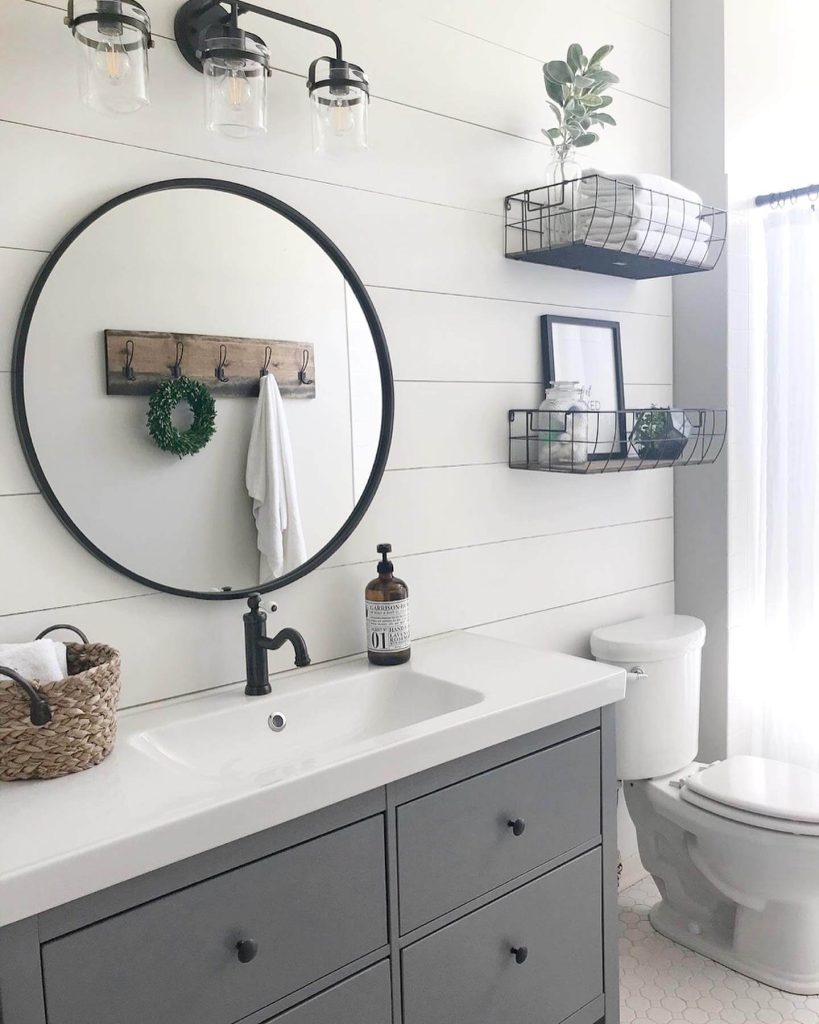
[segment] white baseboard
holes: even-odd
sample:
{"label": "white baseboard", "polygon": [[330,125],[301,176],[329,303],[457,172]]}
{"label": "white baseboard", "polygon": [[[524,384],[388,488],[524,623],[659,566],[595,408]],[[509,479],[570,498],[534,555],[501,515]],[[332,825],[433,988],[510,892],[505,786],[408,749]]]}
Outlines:
{"label": "white baseboard", "polygon": [[641,862],[638,853],[635,852],[622,861],[622,869],[619,886],[620,890],[626,889],[640,881],[648,875]]}

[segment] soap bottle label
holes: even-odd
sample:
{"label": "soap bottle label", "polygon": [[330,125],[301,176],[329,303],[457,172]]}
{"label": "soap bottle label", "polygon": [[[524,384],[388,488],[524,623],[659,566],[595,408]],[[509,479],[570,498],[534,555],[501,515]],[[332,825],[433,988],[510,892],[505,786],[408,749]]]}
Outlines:
{"label": "soap bottle label", "polygon": [[366,601],[366,617],[368,644],[368,650],[374,652],[391,652],[407,650],[410,646],[409,611],[408,599],[396,601]]}

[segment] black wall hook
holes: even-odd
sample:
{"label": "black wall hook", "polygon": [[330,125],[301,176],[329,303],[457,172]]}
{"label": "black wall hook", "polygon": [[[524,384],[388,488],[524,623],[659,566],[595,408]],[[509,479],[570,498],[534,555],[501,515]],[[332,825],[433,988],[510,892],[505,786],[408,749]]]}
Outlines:
{"label": "black wall hook", "polygon": [[134,343],[132,339],[128,339],[125,344],[125,364],[121,372],[127,381],[133,381],[137,378],[133,368],[134,348]]}
{"label": "black wall hook", "polygon": [[224,371],[227,364],[227,346],[221,343],[219,353],[219,363],[215,369],[215,375],[217,380],[223,383],[228,382],[229,379]]}
{"label": "black wall hook", "polygon": [[308,349],[304,349],[302,357],[302,365],[298,372],[298,380],[300,385],[310,385],[314,383],[314,380],[307,378],[307,370],[309,363],[310,354]]}
{"label": "black wall hook", "polygon": [[259,373],[260,378],[268,375],[272,357],[272,347],[268,345],[269,346],[265,346],[265,360],[262,368]]}
{"label": "black wall hook", "polygon": [[184,343],[181,341],[176,341],[176,360],[171,369],[171,375],[173,379],[179,379],[182,375],[182,361],[184,353]]}

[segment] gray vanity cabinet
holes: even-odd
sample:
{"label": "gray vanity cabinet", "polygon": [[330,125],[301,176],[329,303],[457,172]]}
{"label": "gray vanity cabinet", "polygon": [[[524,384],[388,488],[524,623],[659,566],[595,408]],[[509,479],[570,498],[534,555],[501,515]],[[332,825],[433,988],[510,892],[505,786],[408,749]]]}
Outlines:
{"label": "gray vanity cabinet", "polygon": [[479,752],[0,929],[0,1024],[564,1024],[618,1024],[613,713],[605,708]]}
{"label": "gray vanity cabinet", "polygon": [[76,1024],[93,1021],[129,1024],[190,1019],[198,1024],[223,1024],[234,1021],[387,944],[383,818],[379,815],[160,898],[45,944],[41,953],[49,1024]]}
{"label": "gray vanity cabinet", "polygon": [[589,733],[448,787],[397,808],[400,923],[402,935],[462,903],[600,836],[600,754],[599,733]]}
{"label": "gray vanity cabinet", "polygon": [[391,1024],[392,1018],[391,987],[389,961],[382,962],[334,986],[327,991],[276,1017],[270,1024]]}
{"label": "gray vanity cabinet", "polygon": [[599,850],[594,850],[495,901],[403,950],[404,1024],[474,1024],[478,1022],[536,1022],[540,1024],[556,1024],[603,995],[600,882],[601,866]]}

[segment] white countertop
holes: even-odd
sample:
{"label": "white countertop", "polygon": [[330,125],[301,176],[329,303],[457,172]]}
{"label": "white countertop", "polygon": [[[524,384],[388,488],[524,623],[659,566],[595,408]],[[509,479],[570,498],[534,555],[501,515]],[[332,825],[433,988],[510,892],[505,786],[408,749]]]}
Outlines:
{"label": "white countertop", "polygon": [[[163,866],[295,818],[423,770],[622,699],[625,692],[625,671],[601,663],[532,649],[465,631],[413,644],[412,671],[474,691],[472,704],[379,735],[294,749],[292,759],[268,772],[207,774],[166,756],[144,737],[168,726],[195,726],[212,715],[250,707],[254,725],[256,707],[266,730],[267,716],[294,695],[304,703],[307,687],[320,695],[322,685],[395,670],[369,667],[362,656],[272,677],[273,695],[246,698],[240,685],[121,713],[116,750],[100,765],[82,773],[51,781],[0,783],[0,927]],[[293,723],[291,735],[309,727]]]}

